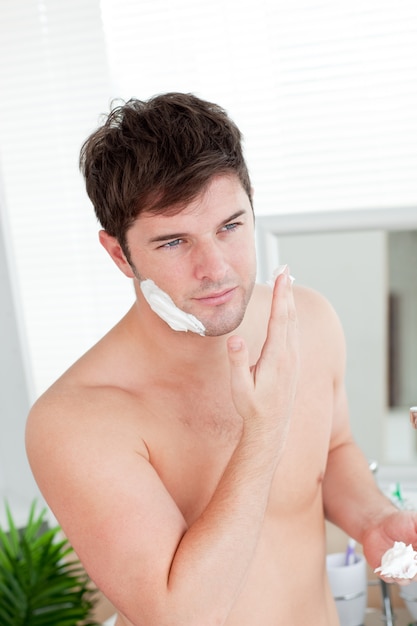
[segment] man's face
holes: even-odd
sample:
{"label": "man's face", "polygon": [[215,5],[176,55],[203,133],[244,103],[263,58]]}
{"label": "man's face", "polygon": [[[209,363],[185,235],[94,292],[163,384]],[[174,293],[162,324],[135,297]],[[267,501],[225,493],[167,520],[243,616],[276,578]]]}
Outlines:
{"label": "man's face", "polygon": [[254,286],[256,271],[253,213],[249,199],[237,177],[224,175],[213,178],[206,190],[176,215],[156,215],[144,213],[139,216],[127,234],[127,241],[135,274],[139,280],[151,279],[172,298],[177,307],[197,317],[206,327],[206,336],[218,336],[234,331],[242,320]]}

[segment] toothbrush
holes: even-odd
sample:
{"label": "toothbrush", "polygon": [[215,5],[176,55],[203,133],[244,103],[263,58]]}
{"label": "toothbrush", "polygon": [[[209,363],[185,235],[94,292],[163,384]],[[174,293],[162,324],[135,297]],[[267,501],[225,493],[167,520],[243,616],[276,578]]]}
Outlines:
{"label": "toothbrush", "polygon": [[353,538],[349,538],[347,547],[345,555],[345,560],[344,565],[347,566],[352,565],[355,563],[356,559],[355,550],[356,542]]}
{"label": "toothbrush", "polygon": [[392,495],[395,499],[395,501],[399,506],[399,508],[403,508],[404,500],[402,496],[401,487],[400,483],[397,482],[395,487],[395,491],[393,491]]}

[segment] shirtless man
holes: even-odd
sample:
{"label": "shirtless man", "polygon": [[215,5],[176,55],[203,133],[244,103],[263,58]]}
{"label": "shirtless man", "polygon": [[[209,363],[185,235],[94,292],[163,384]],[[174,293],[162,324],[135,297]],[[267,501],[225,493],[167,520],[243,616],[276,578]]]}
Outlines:
{"label": "shirtless man", "polygon": [[[351,438],[344,384],[344,341],[339,322],[330,305],[316,292],[292,285],[287,268],[271,286],[254,285],[256,269],[251,185],[241,149],[240,132],[221,108],[190,95],[166,94],[144,103],[134,100],[115,110],[83,147],[81,161],[88,191],[101,224],[100,241],[122,272],[134,282],[136,299],[126,316],[39,399],[28,417],[27,450],[34,474],[46,499],[93,580],[118,610],[117,626],[334,626],[339,623],[325,573],[325,517],[340,526],[362,544],[371,566],[376,567],[394,540],[417,544],[417,515],[399,511],[377,490],[366,460]],[[176,311],[195,329],[176,331],[168,323]],[[146,284],[156,296],[156,304],[144,296]],[[161,302],[168,312],[168,320],[161,319]],[[181,314],[157,288],[170,296]]]}

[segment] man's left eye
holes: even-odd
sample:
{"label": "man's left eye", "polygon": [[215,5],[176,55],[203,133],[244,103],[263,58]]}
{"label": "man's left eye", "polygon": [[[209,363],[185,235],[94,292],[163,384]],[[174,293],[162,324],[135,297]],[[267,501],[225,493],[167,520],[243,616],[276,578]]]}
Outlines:
{"label": "man's left eye", "polygon": [[227,224],[224,226],[224,230],[231,231],[229,230],[233,230],[237,228],[239,224],[238,222],[235,222]]}

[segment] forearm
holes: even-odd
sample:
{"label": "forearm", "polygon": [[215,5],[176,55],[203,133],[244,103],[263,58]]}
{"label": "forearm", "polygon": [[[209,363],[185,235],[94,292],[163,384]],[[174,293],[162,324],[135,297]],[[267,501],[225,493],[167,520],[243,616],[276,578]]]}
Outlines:
{"label": "forearm", "polygon": [[349,441],[334,448],[329,454],[328,461],[323,487],[324,506],[326,518],[341,528],[350,536],[362,543],[363,537],[369,528],[376,525],[379,520],[395,511],[395,508],[379,489],[369,468],[368,462],[362,452],[353,441]]}
{"label": "forearm", "polygon": [[[183,533],[171,561],[162,600],[156,599],[159,616],[169,616],[169,625],[189,626],[220,626],[225,623],[243,585],[254,556],[262,529],[273,476],[284,449],[292,413],[299,368],[299,356],[297,322],[291,284],[287,272],[275,281],[267,337],[256,364],[251,367],[247,343],[239,336],[228,337],[227,345],[230,368],[231,395],[237,413],[242,419],[242,435],[207,506],[197,520]],[[152,624],[164,624],[157,616]]]}
{"label": "forearm", "polygon": [[168,582],[168,601],[171,605],[170,614],[178,610],[178,624],[223,624],[226,619],[243,584],[255,552],[262,526],[277,458],[277,446],[272,442],[267,445],[260,441],[259,435],[253,436],[244,434],[229,462],[213,496],[203,513],[184,535],[173,560]]}

